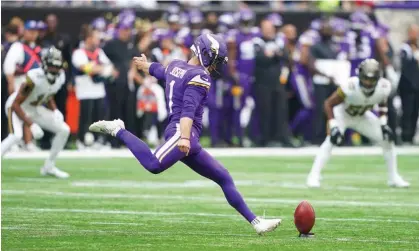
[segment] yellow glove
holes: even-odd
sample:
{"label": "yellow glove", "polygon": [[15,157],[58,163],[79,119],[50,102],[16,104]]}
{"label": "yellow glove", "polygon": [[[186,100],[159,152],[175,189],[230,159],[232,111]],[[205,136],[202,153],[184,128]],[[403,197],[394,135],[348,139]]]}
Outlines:
{"label": "yellow glove", "polygon": [[235,96],[241,96],[243,93],[243,88],[239,86],[233,86],[231,90],[232,95]]}

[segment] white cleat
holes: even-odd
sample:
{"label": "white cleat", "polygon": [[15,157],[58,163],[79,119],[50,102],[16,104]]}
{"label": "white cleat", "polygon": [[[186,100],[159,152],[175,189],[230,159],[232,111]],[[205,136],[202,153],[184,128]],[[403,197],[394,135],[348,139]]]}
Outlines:
{"label": "white cleat", "polygon": [[265,233],[274,231],[281,223],[281,219],[264,219],[260,217],[258,217],[251,222],[251,223],[254,229],[256,230],[257,234],[261,235]]}
{"label": "white cleat", "polygon": [[408,188],[410,185],[410,183],[404,180],[402,177],[398,176],[399,177],[394,178],[388,182],[388,184],[390,187],[403,188]]}
{"label": "white cleat", "polygon": [[24,145],[24,150],[28,151],[29,152],[34,152],[41,151],[41,147],[40,149],[38,146],[37,147],[35,143],[31,142],[27,143],[29,144]]}
{"label": "white cleat", "polygon": [[93,123],[94,124],[90,125],[89,130],[93,132],[103,133],[105,134],[109,134],[113,136],[116,136],[117,132],[122,129],[125,129],[125,126],[123,121],[119,119],[116,120],[111,121],[107,121],[103,120]]}
{"label": "white cleat", "polygon": [[307,179],[306,183],[307,187],[312,188],[319,188],[321,186],[320,182],[320,178],[318,177],[313,176],[315,175],[309,175],[307,178]]}
{"label": "white cleat", "polygon": [[41,168],[40,172],[42,176],[51,175],[49,176],[54,176],[61,179],[65,179],[69,178],[70,175],[67,173],[61,170],[54,166],[45,166]]}

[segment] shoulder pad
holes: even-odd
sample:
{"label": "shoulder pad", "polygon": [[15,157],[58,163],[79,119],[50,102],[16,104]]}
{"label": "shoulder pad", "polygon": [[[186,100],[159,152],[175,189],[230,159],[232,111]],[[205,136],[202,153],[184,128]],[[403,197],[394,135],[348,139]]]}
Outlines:
{"label": "shoulder pad", "polygon": [[349,96],[355,91],[357,82],[359,81],[357,77],[350,77],[347,81],[343,82],[340,84],[340,88],[345,96]]}
{"label": "shoulder pad", "polygon": [[382,88],[385,95],[388,96],[389,96],[391,92],[392,86],[389,80],[388,80],[384,78],[380,78],[379,83],[380,83],[379,88]]}
{"label": "shoulder pad", "polygon": [[40,68],[30,69],[26,74],[28,79],[29,78],[34,84],[34,85],[38,85],[40,81],[40,80],[44,75],[44,73],[42,69]]}
{"label": "shoulder pad", "polygon": [[190,30],[188,27],[184,27],[182,28],[177,32],[176,37],[180,37],[182,38],[187,36],[188,34],[189,36]]}
{"label": "shoulder pad", "polygon": [[252,27],[250,31],[251,31],[251,33],[255,34],[259,34],[260,32],[260,31],[259,27]]}
{"label": "shoulder pad", "polygon": [[236,30],[229,30],[226,34],[225,36],[226,42],[231,42],[229,43],[236,41]]}
{"label": "shoulder pad", "polygon": [[264,40],[258,37],[256,37],[252,39],[252,42],[257,45],[262,46],[260,47],[264,46],[265,42]]}
{"label": "shoulder pad", "polygon": [[211,80],[207,73],[203,72],[205,73],[198,74],[193,76],[191,80],[188,83],[188,84],[193,85],[201,86],[206,88],[210,88],[211,84]]}

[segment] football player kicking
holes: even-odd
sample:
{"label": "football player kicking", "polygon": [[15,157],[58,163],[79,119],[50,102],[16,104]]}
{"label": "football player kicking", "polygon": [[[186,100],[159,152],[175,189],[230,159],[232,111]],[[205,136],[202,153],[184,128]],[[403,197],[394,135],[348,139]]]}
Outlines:
{"label": "football player kicking", "polygon": [[148,63],[146,56],[135,57],[134,61],[139,70],[146,72],[160,80],[166,80],[165,94],[169,118],[169,122],[165,132],[166,143],[159,146],[153,154],[145,143],[125,129],[122,120],[106,121],[100,121],[91,125],[89,129],[94,132],[98,132],[110,134],[123,141],[144,168],[155,174],[161,173],[180,160],[194,171],[203,176],[214,181],[221,187],[228,202],[234,208],[251,224],[258,234],[261,234],[272,231],[281,223],[281,219],[265,219],[258,217],[250,210],[237,190],[232,178],[227,170],[201,147],[199,140],[202,129],[202,120],[203,108],[206,101],[211,83],[210,73],[216,73],[219,68],[227,62],[227,52],[226,45],[220,37],[215,35],[206,34],[198,37],[191,49],[195,55],[188,62],[177,60],[172,61],[166,68],[158,63]]}
{"label": "football player kicking", "polygon": [[31,70],[27,72],[26,81],[22,86],[9,97],[6,103],[6,107],[9,123],[9,136],[1,142],[1,152],[2,156],[15,144],[21,140],[23,135],[22,129],[24,124],[29,125],[32,134],[35,139],[39,139],[43,137],[43,129],[50,131],[55,133],[52,143],[50,154],[41,170],[41,175],[50,175],[59,178],[68,178],[69,174],[58,169],[55,165],[55,161],[58,154],[64,147],[67,141],[70,132],[70,128],[64,121],[62,113],[57,109],[53,97],[65,82],[65,76],[61,51],[54,47],[50,47],[41,58],[42,67]]}
{"label": "football player kicking", "polygon": [[[354,129],[371,140],[381,145],[383,149],[384,158],[387,165],[388,175],[388,185],[396,187],[409,187],[409,183],[404,180],[399,174],[397,168],[397,159],[394,144],[394,136],[392,131],[387,124],[387,106],[386,102],[391,91],[391,85],[389,81],[380,77],[380,70],[379,63],[373,59],[366,59],[359,64],[358,71],[358,77],[352,77],[346,82],[342,83],[338,89],[325,101],[324,106],[325,112],[327,116],[330,133],[320,147],[320,151],[316,157],[310,173],[307,179],[307,185],[310,187],[320,187],[320,172],[329,159],[333,145],[340,145],[344,142],[343,135],[346,128]],[[379,105],[379,118],[370,109],[377,104]]]}

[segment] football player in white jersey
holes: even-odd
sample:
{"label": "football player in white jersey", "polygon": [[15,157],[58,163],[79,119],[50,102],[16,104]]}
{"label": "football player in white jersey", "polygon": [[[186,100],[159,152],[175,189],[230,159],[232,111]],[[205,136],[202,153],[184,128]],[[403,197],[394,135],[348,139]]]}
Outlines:
{"label": "football player in white jersey", "polygon": [[[307,186],[312,187],[320,187],[320,172],[329,159],[333,145],[341,145],[343,142],[343,134],[346,128],[354,129],[374,142],[380,144],[383,149],[384,158],[387,165],[388,175],[388,185],[396,187],[408,187],[409,183],[405,181],[399,174],[397,168],[397,159],[394,144],[394,134],[387,124],[387,106],[386,102],[391,91],[391,83],[387,80],[380,77],[380,70],[379,63],[373,59],[366,59],[358,66],[358,76],[349,78],[349,80],[341,84],[339,88],[325,101],[324,106],[325,112],[327,116],[330,133],[322,144],[319,152],[316,157],[310,173],[307,179]],[[379,118],[371,110],[377,103],[379,107]]]}
{"label": "football player in white jersey", "polygon": [[28,124],[35,139],[43,137],[43,129],[53,132],[55,136],[53,139],[50,155],[41,169],[41,175],[51,175],[60,178],[68,178],[69,174],[58,169],[55,165],[55,160],[58,154],[64,147],[67,141],[70,131],[70,127],[64,122],[63,114],[56,108],[55,100],[52,98],[65,82],[65,76],[61,51],[52,46],[46,51],[42,57],[42,67],[33,69],[27,72],[26,82],[7,99],[6,107],[9,123],[9,134],[7,138],[1,142],[1,152],[2,156],[15,144],[21,140],[23,134],[22,129],[23,124]]}

